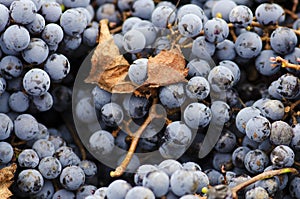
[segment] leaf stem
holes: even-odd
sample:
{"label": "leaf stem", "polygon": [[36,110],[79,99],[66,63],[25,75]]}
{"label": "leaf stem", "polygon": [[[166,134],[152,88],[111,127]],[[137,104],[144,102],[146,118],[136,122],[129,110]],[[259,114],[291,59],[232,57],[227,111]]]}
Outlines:
{"label": "leaf stem", "polygon": [[[154,109],[150,109],[148,117],[146,119],[140,128],[134,133],[132,141],[129,149],[124,159],[120,165],[114,170],[116,171],[111,171],[110,174],[111,177],[118,177],[122,175],[125,171],[133,156],[137,146],[140,138],[142,134],[146,128],[151,122],[152,120],[155,116],[155,111]],[[157,98],[154,98],[153,104],[156,104],[158,100]]]}

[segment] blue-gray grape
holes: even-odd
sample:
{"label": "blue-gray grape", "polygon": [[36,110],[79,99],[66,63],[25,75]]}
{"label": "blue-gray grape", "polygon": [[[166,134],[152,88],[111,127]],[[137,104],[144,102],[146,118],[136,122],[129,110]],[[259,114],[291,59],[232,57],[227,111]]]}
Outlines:
{"label": "blue-gray grape", "polygon": [[83,171],[80,167],[76,166],[68,166],[63,169],[60,176],[60,182],[63,187],[68,190],[77,190],[80,186],[84,184],[85,180],[85,175]]}
{"label": "blue-gray grape", "polygon": [[34,194],[40,192],[44,184],[44,180],[40,172],[34,169],[26,169],[22,171],[21,171],[18,176],[17,179],[17,183],[19,190],[25,193],[29,193]]}

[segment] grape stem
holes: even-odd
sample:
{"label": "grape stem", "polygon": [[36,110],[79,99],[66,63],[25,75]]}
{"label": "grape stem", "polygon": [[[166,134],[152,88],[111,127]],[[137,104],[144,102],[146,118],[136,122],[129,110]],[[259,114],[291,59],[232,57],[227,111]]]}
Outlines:
{"label": "grape stem", "polygon": [[237,192],[254,183],[258,181],[274,177],[275,176],[276,176],[289,173],[297,174],[299,172],[294,168],[284,168],[282,169],[267,171],[258,175],[257,175],[250,179],[236,186],[231,189],[232,190],[233,198],[236,199],[238,198],[237,193]]}
{"label": "grape stem", "polygon": [[[271,65],[275,67],[276,66],[278,66],[276,65],[280,63],[283,69],[284,68],[288,68],[298,70],[300,70],[300,65],[296,64],[289,63],[289,61],[279,56],[275,57],[271,57],[270,59],[270,63],[271,62],[275,63]],[[298,59],[296,60],[300,62],[300,58],[296,58]]]}
{"label": "grape stem", "polygon": [[[132,139],[130,147],[126,155],[126,156],[122,162],[115,170],[116,171],[111,171],[110,174],[111,177],[118,177],[122,175],[125,171],[133,156],[137,146],[140,138],[142,134],[146,128],[150,123],[156,115],[155,112],[155,107],[154,109],[152,105],[152,109],[150,109],[148,117],[146,119],[142,125],[133,135],[133,139]],[[156,104],[158,101],[158,99],[154,97],[153,104]]]}

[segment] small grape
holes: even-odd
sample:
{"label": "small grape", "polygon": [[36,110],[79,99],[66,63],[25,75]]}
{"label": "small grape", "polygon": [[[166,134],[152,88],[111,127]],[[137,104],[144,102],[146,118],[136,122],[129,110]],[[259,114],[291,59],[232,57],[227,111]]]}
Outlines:
{"label": "small grape", "polygon": [[89,144],[92,150],[96,151],[96,152],[104,155],[108,154],[113,150],[114,146],[114,138],[110,132],[103,130],[99,130],[92,134],[89,140]]}
{"label": "small grape", "polygon": [[32,149],[34,149],[36,151],[40,158],[44,158],[45,157],[54,155],[55,151],[54,145],[49,141],[45,139],[40,139],[38,140],[33,144]]}
{"label": "small grape", "polygon": [[237,148],[233,151],[232,156],[232,162],[234,166],[241,168],[245,168],[244,159],[246,155],[250,150],[248,147],[244,146],[241,146]]}
{"label": "small grape", "polygon": [[124,180],[115,180],[109,185],[106,191],[106,194],[107,198],[120,199],[126,198],[125,197],[127,193],[128,193],[128,191],[132,189],[132,187],[129,183]]}
{"label": "small grape", "polygon": [[184,90],[184,85],[180,83],[176,83],[178,84],[173,84],[166,86],[162,87],[159,92],[159,98],[161,103],[169,109],[176,108],[180,107],[184,102],[186,98],[186,96]]}
{"label": "small grape", "polygon": [[279,23],[280,22],[284,21],[285,17],[285,13],[282,7],[279,5],[275,3],[263,3],[258,6],[255,11],[255,16],[258,22],[263,25],[266,26],[271,25],[275,25]]}
{"label": "small grape", "polygon": [[11,79],[18,77],[22,74],[23,70],[23,66],[22,62],[18,57],[14,56],[11,56],[9,55],[2,58],[0,64],[0,73],[2,73],[4,78],[8,80]]}
{"label": "small grape", "polygon": [[14,124],[14,129],[16,136],[22,140],[30,140],[34,138],[39,131],[38,124],[37,120],[31,115],[29,114],[21,114],[15,119]]}
{"label": "small grape", "polygon": [[10,137],[11,134],[13,130],[14,126],[12,120],[4,113],[0,113],[0,140],[4,140]]}
{"label": "small grape", "polygon": [[297,44],[298,40],[296,35],[290,28],[284,27],[277,27],[272,33],[270,37],[270,44],[272,48],[276,53],[284,55],[291,53],[294,49]]}
{"label": "small grape", "polygon": [[63,169],[60,176],[60,182],[63,187],[68,190],[77,190],[85,181],[85,175],[83,171],[80,167],[76,166],[68,166]]}
{"label": "small grape", "polygon": [[207,126],[210,122],[212,117],[212,114],[210,108],[205,105],[201,103],[192,103],[188,105],[184,111],[184,120],[186,124],[190,127],[194,129],[198,129],[199,127],[203,127]]}
{"label": "small grape", "polygon": [[168,159],[163,161],[158,165],[158,169],[163,171],[169,175],[170,178],[174,172],[183,168],[181,164],[177,161],[172,159]]}
{"label": "small grape", "polygon": [[207,175],[207,176],[209,180],[209,184],[212,186],[213,186],[224,183],[225,179],[223,175],[218,171],[214,169],[208,169],[203,172]]}
{"label": "small grape", "polygon": [[183,16],[182,16],[178,24],[178,27],[180,34],[186,37],[194,37],[199,35],[201,30],[202,30],[203,26],[201,19],[196,15],[194,14],[187,14]]}
{"label": "small grape", "polygon": [[269,197],[268,193],[264,188],[260,187],[255,187],[255,188],[250,190],[246,192],[245,198],[248,199],[254,199],[258,198],[263,199],[268,199]]}
{"label": "small grape", "polygon": [[295,155],[293,151],[290,147],[284,145],[280,145],[276,147],[272,150],[270,157],[270,159],[273,165],[280,168],[287,167],[291,167],[294,163],[294,159]]}
{"label": "small grape", "polygon": [[47,179],[54,179],[58,177],[61,172],[62,168],[62,166],[58,159],[54,157],[48,156],[49,157],[44,157],[40,162],[38,168],[43,177]]}
{"label": "small grape", "polygon": [[245,128],[246,130],[246,126],[247,122],[253,117],[262,115],[261,114],[261,111],[258,109],[254,107],[246,107],[242,109],[238,112],[238,113],[236,117],[236,126],[240,132],[245,133],[246,133]]}
{"label": "small grape", "polygon": [[65,189],[61,189],[57,191],[54,193],[54,194],[52,199],[75,199],[75,194],[72,192]]}
{"label": "small grape", "polygon": [[151,190],[145,187],[139,186],[135,186],[137,187],[134,187],[128,191],[125,197],[125,199],[135,199],[139,197],[144,198],[151,199],[155,199],[155,196]]}
{"label": "small grape", "polygon": [[44,65],[44,70],[47,72],[51,79],[55,81],[59,81],[66,77],[70,71],[70,64],[68,58],[61,54],[51,54],[47,59],[47,60]]}
{"label": "small grape", "polygon": [[94,192],[98,189],[94,186],[92,185],[84,185],[80,187],[77,191],[76,195],[76,199],[86,199],[86,197],[91,195],[95,193]]}
{"label": "small grape", "polygon": [[232,87],[234,83],[234,76],[231,70],[224,66],[219,65],[219,66],[214,67],[210,72],[208,76],[208,82],[210,83],[211,87],[214,91],[224,90],[228,89]]}
{"label": "small grape", "polygon": [[151,0],[135,0],[132,6],[133,12],[132,14],[133,16],[148,20],[151,19],[151,14],[154,12],[155,6],[154,2]]}
{"label": "small grape", "polygon": [[269,136],[271,132],[271,124],[268,119],[262,116],[257,116],[253,117],[247,122],[245,131],[247,136],[254,141],[259,142],[261,142],[267,139]]}
{"label": "small grape", "polygon": [[140,59],[135,60],[130,66],[128,70],[128,75],[130,80],[134,83],[140,85],[145,82],[148,76],[148,69],[147,65],[148,63],[148,59],[144,58],[140,58]]}
{"label": "small grape", "polygon": [[19,154],[18,158],[18,162],[21,167],[34,168],[39,165],[39,159],[40,161],[38,154],[32,149],[25,149]]}
{"label": "small grape", "polygon": [[55,156],[60,162],[62,166],[63,167],[64,167],[72,165],[79,165],[80,161],[79,157],[73,151],[71,147],[66,146],[62,146],[55,151]]}
{"label": "small grape", "polygon": [[231,10],[229,14],[229,21],[235,25],[236,27],[245,28],[251,24],[253,19],[253,14],[250,8],[244,5],[238,5]]}
{"label": "small grape", "polygon": [[[3,36],[3,41],[7,48],[7,49],[19,52],[27,48],[30,42],[30,36],[28,31],[25,27],[18,25],[11,25],[4,31]],[[20,1],[16,1],[14,2],[18,2]],[[28,1],[30,0],[25,0]]]}
{"label": "small grape", "polygon": [[32,195],[31,198],[34,199],[52,199],[54,192],[55,192],[53,183],[51,181],[47,180],[46,181],[45,179],[44,184],[41,190],[37,193]]}
{"label": "small grape", "polygon": [[34,169],[25,169],[20,172],[17,179],[17,183],[19,190],[23,191],[22,192],[34,194],[37,193],[42,190],[42,188],[44,184],[44,180],[40,172]]}
{"label": "small grape", "polygon": [[115,127],[119,125],[120,125],[123,120],[124,114],[122,108],[117,104],[113,102],[106,104],[101,108],[101,117],[104,123],[108,126]]}
{"label": "small grape", "polygon": [[[42,63],[47,59],[49,52],[49,48],[48,46],[42,39],[38,38],[31,38],[30,42],[27,48],[22,51],[22,56],[23,58],[27,63],[37,65]],[[31,69],[34,70],[38,70],[36,69]]]}
{"label": "small grape", "polygon": [[82,160],[79,164],[78,166],[83,170],[86,176],[86,177],[90,177],[95,175],[97,172],[97,165],[93,162],[89,160]]}
{"label": "small grape", "polygon": [[144,35],[144,34],[137,30],[132,29],[125,33],[124,37],[123,38],[123,46],[126,51],[130,53],[136,53],[140,52],[145,48],[146,44],[146,39]]}
{"label": "small grape", "polygon": [[73,9],[68,9],[61,15],[60,20],[60,24],[66,34],[71,36],[75,36],[81,34],[87,26],[87,19],[85,14],[79,10],[72,8]]}
{"label": "small grape", "polygon": [[253,32],[247,32],[240,34],[237,38],[237,39],[235,43],[235,48],[237,53],[240,57],[248,59],[251,58],[258,56],[262,49],[262,41],[258,34],[257,34]]}
{"label": "small grape", "polygon": [[211,69],[210,70],[210,66],[207,61],[200,59],[196,59],[198,58],[191,60],[187,65],[188,70],[189,68],[188,75],[191,78],[195,76],[199,76],[202,77],[207,78],[208,75]]}
{"label": "small grape", "polygon": [[60,18],[62,14],[62,10],[60,4],[56,2],[47,1],[42,4],[41,9],[40,11],[45,20],[46,21],[52,23],[57,22]]}
{"label": "small grape", "polygon": [[208,81],[203,77],[195,76],[196,77],[192,77],[188,82],[186,86],[186,93],[189,98],[193,99],[202,100],[206,98],[209,95],[210,91],[210,86]]}
{"label": "small grape", "polygon": [[37,10],[36,5],[30,0],[22,0],[22,2],[20,1],[13,1],[10,6],[10,16],[16,24],[17,23],[24,24],[28,24],[34,20]]}
{"label": "small grape", "polygon": [[5,142],[1,141],[3,142],[0,142],[0,163],[2,164],[9,163],[12,159],[14,152],[14,151],[10,143]]}
{"label": "small grape", "polygon": [[159,6],[154,9],[152,13],[151,20],[154,25],[159,28],[167,28],[168,23],[169,24],[171,24],[175,21],[176,15],[172,8],[168,6]]}
{"label": "small grape", "polygon": [[206,40],[212,43],[217,43],[221,42],[225,40],[229,34],[229,29],[227,24],[226,21],[220,18],[214,18],[207,21],[204,26],[204,33]]}
{"label": "small grape", "polygon": [[265,167],[267,167],[268,163],[269,163],[269,159],[267,155],[262,151],[258,149],[254,150],[252,150],[247,153],[244,159],[244,163],[247,170],[251,173],[259,173],[263,171],[264,171]]}
{"label": "small grape", "polygon": [[23,91],[17,91],[19,92],[12,93],[9,98],[9,105],[11,109],[12,110],[19,113],[25,112],[29,107],[29,99],[28,95],[22,92]]}
{"label": "small grape", "polygon": [[161,197],[165,195],[168,192],[169,188],[169,176],[164,172],[160,170],[153,170],[155,171],[151,171],[146,174],[143,179],[143,187],[146,187],[153,191],[154,195],[157,197]]}
{"label": "small grape", "polygon": [[272,144],[277,145],[289,145],[292,139],[293,135],[293,130],[291,126],[285,122],[283,121],[276,121],[271,124],[271,129],[270,140]]}

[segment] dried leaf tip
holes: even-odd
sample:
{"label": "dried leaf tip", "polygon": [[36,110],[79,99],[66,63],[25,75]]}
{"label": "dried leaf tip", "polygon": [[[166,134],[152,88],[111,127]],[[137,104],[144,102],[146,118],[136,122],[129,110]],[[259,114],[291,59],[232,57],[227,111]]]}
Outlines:
{"label": "dried leaf tip", "polygon": [[15,163],[11,165],[3,168],[0,171],[0,195],[1,199],[5,199],[9,198],[13,195],[9,189],[10,185],[14,182],[12,180],[14,177],[14,175],[16,171],[17,167],[17,166]]}

